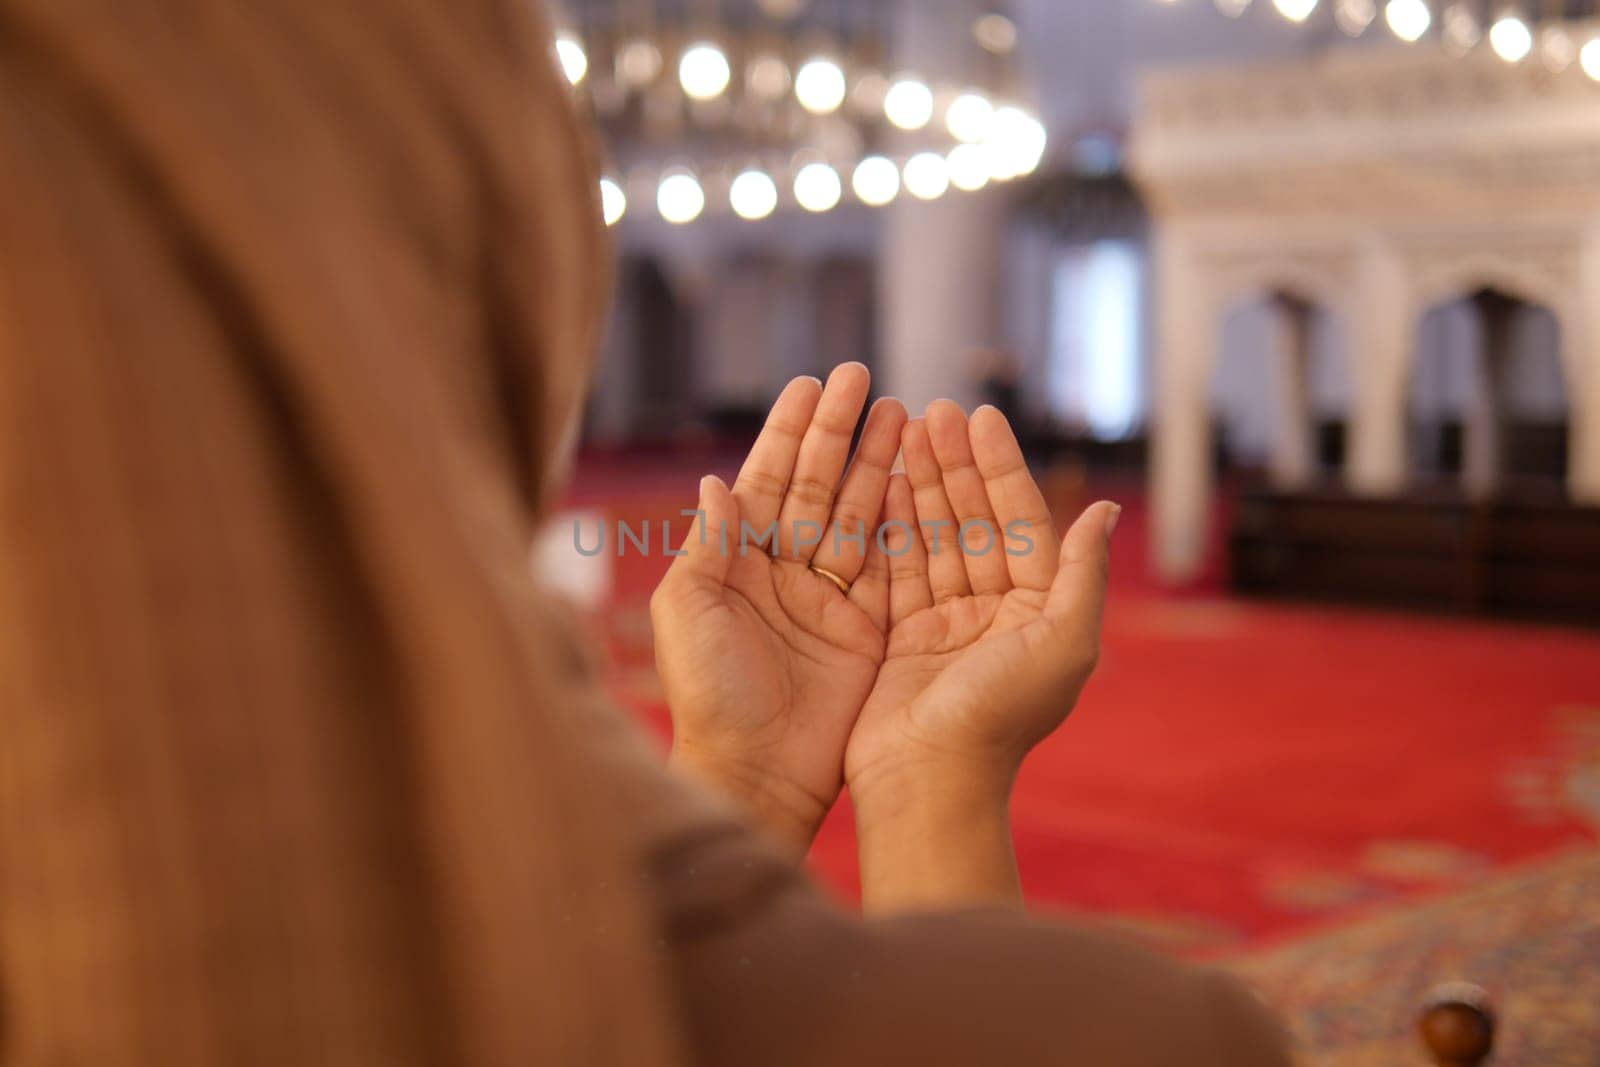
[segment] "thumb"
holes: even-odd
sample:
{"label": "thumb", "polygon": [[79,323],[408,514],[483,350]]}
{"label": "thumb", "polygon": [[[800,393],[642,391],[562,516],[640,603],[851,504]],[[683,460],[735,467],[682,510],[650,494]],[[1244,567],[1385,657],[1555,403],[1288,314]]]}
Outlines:
{"label": "thumb", "polygon": [[1098,634],[1105,597],[1109,563],[1109,543],[1122,509],[1111,501],[1100,501],[1084,510],[1065,535],[1061,546],[1057,572],[1047,598],[1045,614],[1056,621],[1069,626],[1080,634]]}
{"label": "thumb", "polygon": [[706,475],[700,482],[698,503],[693,526],[680,548],[681,554],[676,557],[668,572],[669,576],[693,577],[701,582],[720,586],[724,583],[731,567],[732,547],[737,544],[739,517],[738,503],[727,485],[716,475]]}

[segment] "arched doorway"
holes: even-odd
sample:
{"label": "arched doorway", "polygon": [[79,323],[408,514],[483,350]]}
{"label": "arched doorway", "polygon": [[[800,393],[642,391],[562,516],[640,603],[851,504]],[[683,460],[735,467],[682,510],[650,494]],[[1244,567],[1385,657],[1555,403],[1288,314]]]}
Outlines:
{"label": "arched doorway", "polygon": [[1411,367],[1408,392],[1408,440],[1411,477],[1419,487],[1458,489],[1470,497],[1558,495],[1565,483],[1567,456],[1567,402],[1560,357],[1560,329],[1556,316],[1548,309],[1495,288],[1484,288],[1432,306],[1419,321],[1416,356]]}
{"label": "arched doorway", "polygon": [[1336,314],[1292,292],[1276,290],[1235,305],[1225,314],[1220,327],[1217,363],[1209,381],[1209,401],[1218,466],[1224,476],[1266,481],[1279,489],[1301,489],[1336,478],[1344,463],[1346,414],[1351,395],[1342,324]]}

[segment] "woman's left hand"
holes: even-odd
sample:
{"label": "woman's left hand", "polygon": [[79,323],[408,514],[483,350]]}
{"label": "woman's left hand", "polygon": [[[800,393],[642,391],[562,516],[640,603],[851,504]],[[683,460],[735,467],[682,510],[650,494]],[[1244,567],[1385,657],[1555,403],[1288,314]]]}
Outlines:
{"label": "woman's left hand", "polygon": [[[883,661],[888,611],[887,565],[873,535],[907,415],[899,401],[881,400],[868,417],[854,461],[845,472],[853,432],[869,392],[870,378],[864,365],[847,363],[834,370],[825,388],[811,378],[795,379],[782,392],[731,491],[715,476],[701,480],[699,519],[651,601],[657,663],[674,726],[673,763],[745,801],[766,824],[801,848],[807,847],[842,786],[844,747]],[[776,551],[756,542],[775,523]]]}

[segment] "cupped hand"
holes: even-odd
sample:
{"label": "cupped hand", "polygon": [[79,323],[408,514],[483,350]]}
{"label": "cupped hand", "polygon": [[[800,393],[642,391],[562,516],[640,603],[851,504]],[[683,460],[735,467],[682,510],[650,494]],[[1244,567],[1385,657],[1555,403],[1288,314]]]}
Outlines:
{"label": "cupped hand", "polygon": [[[842,786],[845,743],[883,662],[888,624],[887,558],[875,546],[874,532],[907,416],[899,401],[881,399],[869,413],[854,460],[845,471],[853,433],[869,391],[870,377],[864,365],[844,364],[832,373],[825,387],[809,377],[792,380],[777,400],[731,491],[715,476],[702,479],[696,524],[651,600],[656,660],[674,725],[673,763],[744,799],[771,828],[801,847],[807,846]],[[776,552],[760,541],[775,522]],[[846,591],[820,572],[836,575]]]}
{"label": "cupped hand", "polygon": [[1097,661],[1109,542],[1120,508],[1104,501],[1085,510],[1061,541],[1006,418],[992,406],[977,409],[970,421],[953,402],[937,401],[902,431],[905,473],[892,476],[883,513],[890,575],[889,630],[884,661],[848,744],[845,773],[859,812],[876,791],[943,774],[966,789],[976,779],[1006,790],[1024,755],[1065,720]]}

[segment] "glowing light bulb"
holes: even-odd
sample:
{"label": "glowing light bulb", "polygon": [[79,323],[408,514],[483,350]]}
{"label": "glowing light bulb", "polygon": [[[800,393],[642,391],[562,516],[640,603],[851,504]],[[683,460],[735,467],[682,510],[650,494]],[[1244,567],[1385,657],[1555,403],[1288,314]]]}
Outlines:
{"label": "glowing light bulb", "polygon": [[852,187],[858,199],[870,206],[882,206],[894,201],[900,188],[899,168],[889,159],[882,156],[869,156],[861,161],[855,169],[852,178]]}
{"label": "glowing light bulb", "polygon": [[806,110],[814,114],[829,114],[837,110],[844,101],[846,93],[846,80],[842,68],[833,60],[823,57],[816,57],[806,62],[795,75],[795,90],[797,99]]}
{"label": "glowing light bulb", "polygon": [[1273,0],[1274,6],[1282,16],[1293,22],[1303,22],[1317,7],[1318,0]]}
{"label": "glowing light bulb", "polygon": [[769,217],[776,208],[778,200],[777,186],[771,177],[763,171],[753,168],[742,172],[734,178],[729,190],[730,205],[735,213],[743,219],[754,221]]}
{"label": "glowing light bulb", "polygon": [[1385,9],[1385,20],[1392,32],[1403,41],[1411,43],[1420,39],[1430,26],[1432,18],[1428,5],[1422,0],[1389,0]]}
{"label": "glowing light bulb", "polygon": [[884,112],[889,121],[898,128],[910,131],[919,130],[927,126],[933,115],[934,101],[932,92],[928,85],[913,77],[901,77],[891,85],[884,99]]}
{"label": "glowing light bulb", "polygon": [[985,96],[975,91],[968,91],[956,96],[947,110],[945,120],[947,129],[957,140],[967,143],[981,142],[987,135],[994,111],[993,105]]}
{"label": "glowing light bulb", "polygon": [[1018,107],[1003,107],[996,111],[990,137],[984,143],[989,160],[991,177],[1003,181],[1031,173],[1042,161],[1047,145],[1047,134],[1043,124]]}
{"label": "glowing light bulb", "polygon": [[1596,36],[1585,43],[1579,53],[1579,59],[1580,67],[1588,77],[1600,83],[1600,36]]}
{"label": "glowing light bulb", "polygon": [[1499,17],[1492,25],[1488,34],[1491,47],[1497,56],[1508,63],[1518,63],[1531,52],[1533,42],[1532,33],[1522,18],[1513,12],[1507,12]]}
{"label": "glowing light bulb", "polygon": [[720,48],[708,42],[701,42],[692,45],[684,51],[679,64],[679,79],[684,92],[694,100],[707,100],[719,96],[729,85],[731,71],[727,58]]}
{"label": "glowing light bulb", "polygon": [[663,219],[674,224],[685,224],[699,217],[705,206],[705,197],[702,187],[694,175],[685,171],[675,171],[664,177],[659,184],[657,194],[657,208]]}
{"label": "glowing light bulb", "polygon": [[950,183],[958,189],[965,191],[977,191],[987,185],[991,177],[989,159],[982,146],[975,144],[963,144],[955,147],[947,157],[947,167]]}
{"label": "glowing light bulb", "polygon": [[570,84],[577,85],[585,78],[588,68],[588,57],[582,44],[575,35],[564,31],[556,35],[555,47],[558,60],[564,74]]}
{"label": "glowing light bulb", "polygon": [[918,199],[927,200],[937,199],[948,191],[950,180],[948,165],[944,157],[934,152],[923,152],[912,157],[906,164],[904,170],[904,184],[908,192]]}
{"label": "glowing light bulb", "polygon": [[626,196],[620,185],[609,177],[602,177],[599,182],[604,223],[608,226],[615,225],[625,214],[627,206]]}
{"label": "glowing light bulb", "polygon": [[802,208],[815,213],[828,211],[839,203],[842,193],[842,184],[837,171],[826,163],[814,162],[803,167],[796,175],[794,182],[795,198]]}

